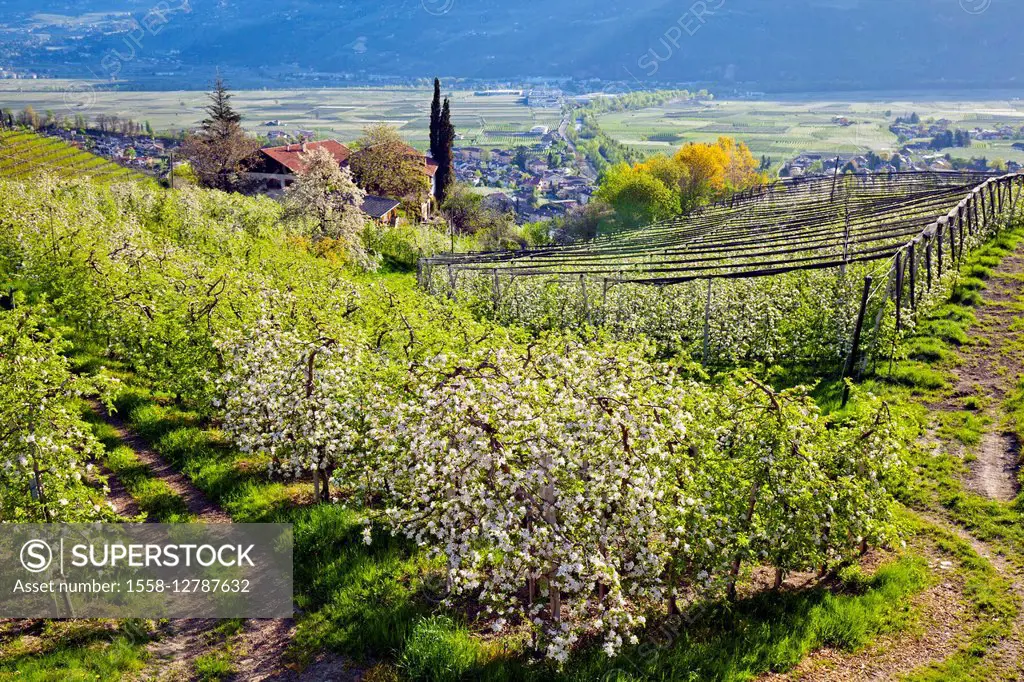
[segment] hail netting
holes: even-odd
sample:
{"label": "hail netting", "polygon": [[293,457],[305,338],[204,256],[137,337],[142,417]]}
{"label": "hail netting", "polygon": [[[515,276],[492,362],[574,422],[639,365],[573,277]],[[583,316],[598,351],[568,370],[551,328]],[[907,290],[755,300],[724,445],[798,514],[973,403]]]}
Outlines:
{"label": "hail netting", "polygon": [[576,244],[505,252],[445,254],[421,261],[420,284],[438,294],[460,300],[489,318],[534,329],[604,327],[619,339],[644,334],[668,350],[681,351],[712,364],[804,362],[839,365],[848,356],[867,275],[873,282],[864,313],[863,348],[881,348],[882,336],[912,322],[913,315],[901,314],[904,308],[916,311],[940,295],[951,276],[951,263],[999,229],[1017,205],[1024,175],[993,176],[976,173],[922,172],[881,175],[850,175],[774,183],[688,215]]}

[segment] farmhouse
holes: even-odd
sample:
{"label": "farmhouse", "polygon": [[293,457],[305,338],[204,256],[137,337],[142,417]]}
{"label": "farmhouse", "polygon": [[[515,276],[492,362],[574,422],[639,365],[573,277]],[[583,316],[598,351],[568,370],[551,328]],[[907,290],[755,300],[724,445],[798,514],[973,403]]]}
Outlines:
{"label": "farmhouse", "polygon": [[[336,159],[341,167],[348,167],[352,157],[359,155],[362,151],[353,152],[350,148],[336,140],[318,141],[264,148],[259,151],[257,161],[248,173],[249,178],[255,181],[261,192],[279,192],[293,183],[296,177],[303,169],[302,155],[318,148],[324,148]],[[436,196],[436,175],[439,165],[432,159],[407,144],[404,148],[405,154],[422,166],[423,171],[430,179],[431,196]]]}
{"label": "farmhouse", "polygon": [[323,148],[330,152],[342,167],[346,166],[352,153],[348,147],[334,140],[328,140],[321,142],[311,142],[260,149],[258,160],[249,173],[250,178],[259,182],[264,191],[282,190],[293,183],[296,175],[304,169],[301,155],[318,148]]}

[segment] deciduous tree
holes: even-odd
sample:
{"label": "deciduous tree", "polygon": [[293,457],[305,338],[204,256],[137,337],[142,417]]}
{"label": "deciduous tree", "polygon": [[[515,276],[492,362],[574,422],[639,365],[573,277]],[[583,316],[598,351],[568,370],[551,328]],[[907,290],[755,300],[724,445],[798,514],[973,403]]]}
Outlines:
{"label": "deciduous tree", "polygon": [[341,243],[345,252],[354,263],[367,268],[372,261],[363,249],[360,237],[366,223],[366,215],[359,209],[367,194],[356,185],[349,170],[341,168],[331,153],[323,147],[318,147],[299,156],[304,167],[293,184],[285,190],[286,216],[305,225],[305,231],[316,241],[331,239]]}
{"label": "deciduous tree", "polygon": [[366,128],[362,137],[355,143],[359,150],[350,158],[350,166],[357,181],[368,193],[390,197],[417,204],[429,191],[424,158],[402,140],[396,129],[385,124],[376,124]]}

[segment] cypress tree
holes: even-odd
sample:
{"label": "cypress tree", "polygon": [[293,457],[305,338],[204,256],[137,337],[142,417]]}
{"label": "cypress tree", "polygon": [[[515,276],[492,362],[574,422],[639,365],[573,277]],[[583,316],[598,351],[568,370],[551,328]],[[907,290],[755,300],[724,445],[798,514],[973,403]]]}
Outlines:
{"label": "cypress tree", "polygon": [[439,78],[434,78],[434,92],[431,107],[429,136],[430,138],[430,151],[432,156],[438,160],[441,123],[441,91]]}
{"label": "cypress tree", "polygon": [[438,134],[438,149],[435,158],[439,166],[436,177],[437,193],[438,202],[443,202],[447,195],[448,188],[454,180],[453,163],[453,155],[452,151],[455,138],[455,129],[451,121],[449,100],[445,97],[440,118]]}

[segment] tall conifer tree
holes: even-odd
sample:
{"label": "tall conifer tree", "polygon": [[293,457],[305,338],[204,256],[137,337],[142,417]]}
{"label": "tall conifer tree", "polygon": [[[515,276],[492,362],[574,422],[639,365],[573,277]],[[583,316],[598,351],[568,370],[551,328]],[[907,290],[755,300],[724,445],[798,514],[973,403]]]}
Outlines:
{"label": "tall conifer tree", "polygon": [[455,129],[451,121],[450,107],[449,100],[445,97],[440,118],[438,134],[438,149],[434,157],[439,166],[436,177],[437,188],[436,192],[438,201],[442,203],[447,195],[448,188],[454,179],[453,164],[453,146],[455,138]]}
{"label": "tall conifer tree", "polygon": [[433,99],[431,104],[430,127],[430,151],[432,156],[437,160],[439,152],[439,147],[441,119],[441,90],[439,78],[435,78]]}

